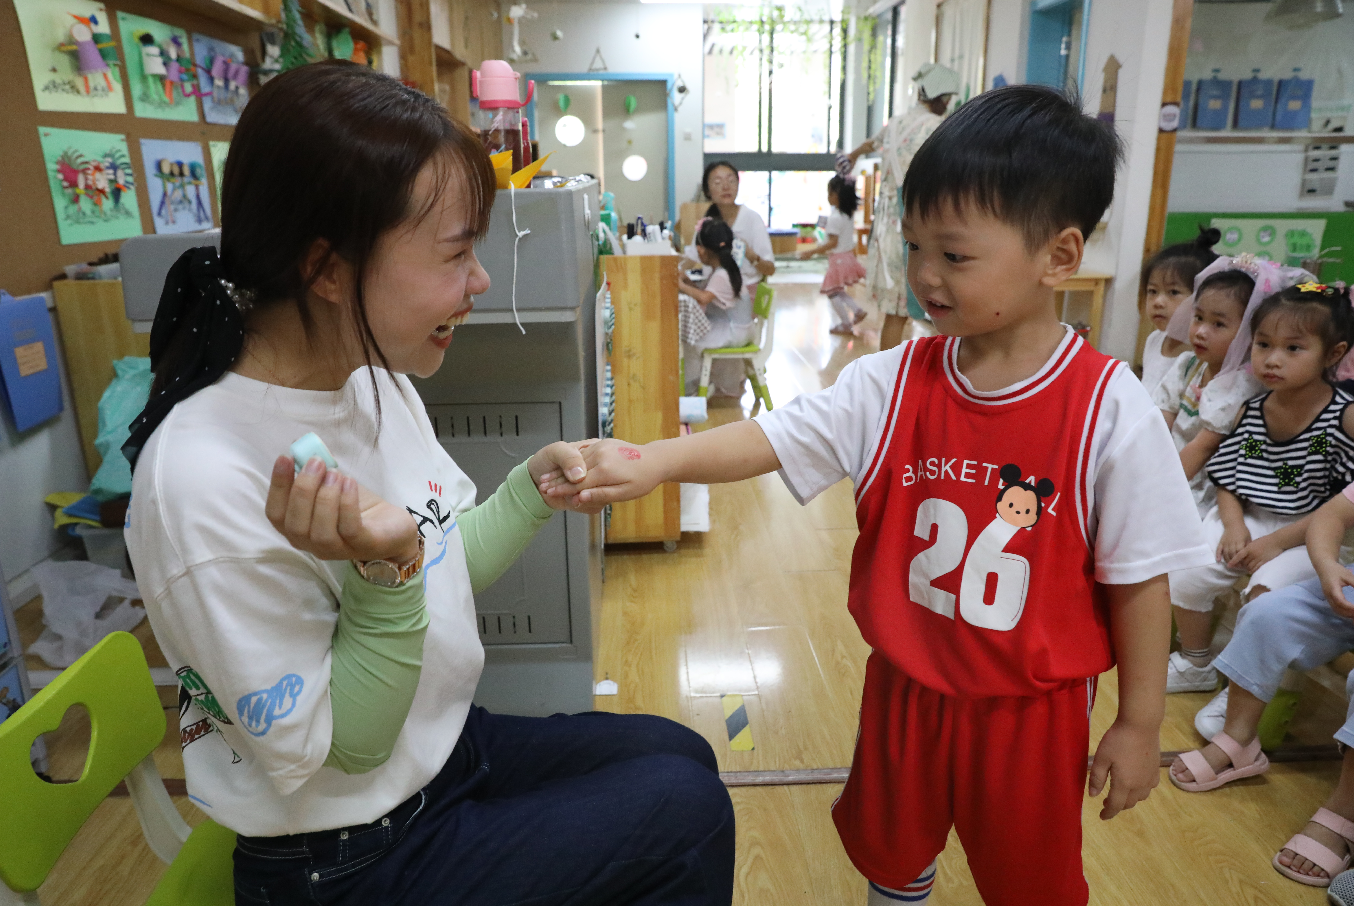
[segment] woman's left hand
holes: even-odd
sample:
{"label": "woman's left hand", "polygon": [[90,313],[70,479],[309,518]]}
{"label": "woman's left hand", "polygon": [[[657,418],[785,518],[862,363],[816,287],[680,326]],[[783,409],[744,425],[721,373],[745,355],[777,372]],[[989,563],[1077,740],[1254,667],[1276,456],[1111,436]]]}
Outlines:
{"label": "woman's left hand", "polygon": [[389,560],[402,563],[413,559],[418,550],[419,531],[412,515],[403,507],[390,503],[362,486],[352,477],[327,468],[319,458],[312,458],[298,475],[295,471],[292,457],[284,455],[275,460],[265,510],[266,517],[293,547],[325,560]]}
{"label": "woman's left hand", "polygon": [[1247,544],[1228,561],[1227,565],[1231,568],[1247,573],[1252,574],[1264,564],[1275,558],[1285,551],[1275,540],[1271,534],[1251,541]]}

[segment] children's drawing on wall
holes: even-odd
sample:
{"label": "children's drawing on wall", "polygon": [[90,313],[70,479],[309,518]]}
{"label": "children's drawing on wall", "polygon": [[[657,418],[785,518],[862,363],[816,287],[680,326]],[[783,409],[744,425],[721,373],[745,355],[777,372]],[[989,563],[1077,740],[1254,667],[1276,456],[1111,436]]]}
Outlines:
{"label": "children's drawing on wall", "polygon": [[209,189],[206,184],[207,177],[202,148],[198,142],[141,139],[141,148],[146,177],[146,196],[157,233],[178,233],[205,230],[213,227]]}
{"label": "children's drawing on wall", "polygon": [[215,187],[216,209],[219,217],[221,192],[227,153],[229,149],[229,142],[221,141],[209,141],[208,146],[213,180]]}
{"label": "children's drawing on wall", "polygon": [[199,90],[186,31],[160,22],[119,11],[118,21],[127,67],[127,83],[135,115],[149,118],[188,121],[199,121],[197,99]]}
{"label": "children's drawing on wall", "polygon": [[110,30],[108,12],[102,4],[88,0],[14,0],[25,45],[38,110],[91,113],[126,113],[124,75]]}
{"label": "children's drawing on wall", "polygon": [[131,237],[142,233],[135,181],[126,138],[117,134],[39,127],[39,135],[61,242],[65,245]]}
{"label": "children's drawing on wall", "polygon": [[192,37],[192,46],[198,79],[198,93],[202,100],[204,119],[209,123],[228,125],[235,125],[249,97],[250,68],[244,61],[244,53],[241,47],[196,33]]}

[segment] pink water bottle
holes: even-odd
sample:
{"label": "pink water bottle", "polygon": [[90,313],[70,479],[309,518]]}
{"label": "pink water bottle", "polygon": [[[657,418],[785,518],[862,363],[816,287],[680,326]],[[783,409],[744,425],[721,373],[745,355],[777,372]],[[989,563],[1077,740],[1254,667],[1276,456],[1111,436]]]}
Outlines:
{"label": "pink water bottle", "polygon": [[515,173],[524,166],[522,122],[521,108],[531,101],[534,91],[534,80],[528,80],[528,88],[525,100],[518,100],[519,73],[515,72],[507,62],[500,60],[484,60],[479,70],[471,70],[472,95],[478,98],[481,111],[485,112],[488,122],[481,126],[481,138],[484,148],[491,154],[510,150],[512,154],[512,168]]}

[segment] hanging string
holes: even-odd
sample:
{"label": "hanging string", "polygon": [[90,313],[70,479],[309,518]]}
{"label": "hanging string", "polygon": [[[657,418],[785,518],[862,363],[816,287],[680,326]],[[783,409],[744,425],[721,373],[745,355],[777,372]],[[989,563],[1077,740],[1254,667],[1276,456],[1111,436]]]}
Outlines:
{"label": "hanging string", "polygon": [[517,214],[515,203],[515,185],[510,181],[510,197],[513,220],[513,228],[515,235],[513,253],[513,277],[511,298],[514,317],[516,324],[524,336],[525,330],[520,320],[517,307],[517,280],[520,239],[531,233],[530,229],[518,229]]}

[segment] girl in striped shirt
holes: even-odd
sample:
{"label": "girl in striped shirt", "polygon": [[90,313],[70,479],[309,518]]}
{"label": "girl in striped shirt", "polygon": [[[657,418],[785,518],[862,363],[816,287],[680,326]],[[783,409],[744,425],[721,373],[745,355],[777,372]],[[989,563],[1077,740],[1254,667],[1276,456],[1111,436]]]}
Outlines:
{"label": "girl in striped shirt", "polygon": [[1167,691],[1210,691],[1217,683],[1217,672],[1210,661],[1211,613],[1214,598],[1243,575],[1251,576],[1244,593],[1247,601],[1264,592],[1312,578],[1315,574],[1303,542],[1310,514],[1354,480],[1354,396],[1333,385],[1333,371],[1354,341],[1354,318],[1347,290],[1306,281],[1267,296],[1248,320],[1252,335],[1251,370],[1268,392],[1244,404],[1235,426],[1206,467],[1208,476],[1217,486],[1217,503],[1204,519],[1205,534],[1218,548],[1215,564],[1170,574],[1170,591],[1183,650],[1171,656]]}

